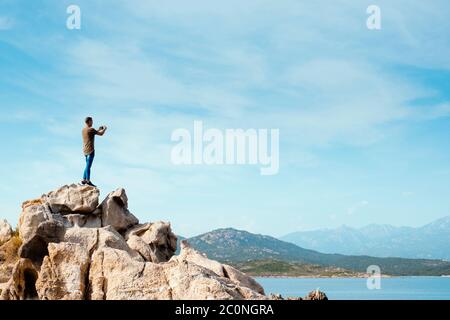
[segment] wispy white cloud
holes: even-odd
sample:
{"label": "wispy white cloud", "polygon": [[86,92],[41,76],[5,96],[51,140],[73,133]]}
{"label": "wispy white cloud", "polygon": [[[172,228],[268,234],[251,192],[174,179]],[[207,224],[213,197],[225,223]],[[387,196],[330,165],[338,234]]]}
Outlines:
{"label": "wispy white cloud", "polygon": [[[189,203],[189,199],[207,199],[212,203],[220,203],[220,199],[211,200],[213,190],[220,194],[248,179],[241,168],[177,168],[170,164],[170,131],[180,127],[191,128],[193,119],[203,119],[206,126],[222,128],[281,128],[281,165],[293,169],[290,189],[284,184],[265,185],[268,191],[287,188],[283,195],[267,200],[273,204],[293,203],[289,209],[296,217],[298,202],[290,196],[298,196],[299,188],[308,184],[304,175],[331,162],[319,151],[338,146],[365,147],[391,140],[392,129],[410,122],[425,121],[446,117],[449,113],[448,103],[441,101],[417,108],[413,101],[434,98],[436,93],[429,85],[399,72],[397,66],[413,67],[422,70],[450,70],[448,34],[450,22],[442,8],[448,8],[447,1],[436,0],[432,6],[425,2],[416,1],[412,7],[408,1],[380,1],[384,28],[378,33],[365,29],[366,3],[358,1],[243,1],[213,2],[204,0],[160,2],[156,1],[116,1],[109,7],[102,6],[100,2],[79,0],[85,18],[82,32],[74,34],[54,28],[40,29],[38,33],[4,40],[36,61],[48,60],[42,65],[25,66],[22,73],[13,72],[6,82],[30,96],[37,96],[47,102],[38,106],[31,104],[36,111],[19,113],[15,118],[29,121],[34,118],[46,131],[51,146],[41,146],[32,166],[20,165],[16,168],[30,180],[17,180],[16,184],[34,186],[39,181],[45,181],[54,168],[59,177],[47,182],[48,187],[66,180],[77,181],[84,161],[80,154],[79,127],[84,116],[90,115],[111,128],[98,145],[101,150],[95,163],[96,179],[106,190],[125,183],[140,213],[153,217],[170,213],[176,216],[186,235],[192,222],[184,210],[195,216],[205,230],[215,226],[211,219],[204,219],[208,210],[217,217],[220,208]],[[223,222],[259,229],[249,213],[249,221],[239,220],[238,216],[249,210],[238,208],[244,200],[237,199],[234,206],[226,208],[237,213]],[[345,203],[338,209],[352,215],[369,204],[361,201],[348,208]],[[328,176],[313,177],[327,181]],[[336,208],[323,208],[328,213]]]}
{"label": "wispy white cloud", "polygon": [[[197,1],[193,4],[172,3],[162,6],[155,1],[122,4],[124,10],[131,13],[122,24],[134,18],[152,17],[155,23],[145,26],[132,24],[107,42],[86,39],[70,50],[73,74],[81,77],[83,92],[98,99],[120,100],[128,104],[145,104],[146,108],[164,105],[168,109],[183,112],[199,109],[217,126],[227,125],[226,121],[242,127],[258,126],[281,127],[286,136],[294,137],[294,132],[301,131],[304,143],[312,145],[340,142],[356,145],[367,145],[385,138],[385,126],[409,119],[416,114],[409,102],[432,95],[425,87],[398,75],[380,62],[381,52],[396,61],[397,57],[391,54],[390,36],[405,38],[398,29],[422,38],[422,33],[430,29],[419,22],[420,28],[412,20],[420,14],[399,4],[381,3],[385,18],[399,27],[381,31],[387,39],[377,45],[373,54],[365,50],[370,43],[370,32],[364,28],[353,28],[360,20],[365,22],[365,11],[362,5],[345,1],[337,5],[326,6],[320,10],[320,16],[315,14],[321,5],[288,1],[281,4],[236,2],[212,6],[208,1]],[[177,45],[172,33],[157,33],[158,27],[165,27],[169,23],[180,31]],[[262,29],[271,46],[262,45],[249,36],[253,33],[257,35]],[[275,98],[267,100],[247,91],[256,88]],[[278,52],[279,39],[286,35],[279,28],[292,32],[282,44],[283,53]],[[162,50],[167,55],[176,58],[169,63],[154,53]],[[428,9],[423,12],[429,17],[441,18],[439,11]],[[157,36],[158,51],[147,43]],[[278,55],[291,58],[288,63],[274,59]],[[218,19],[213,28],[204,29],[202,25],[211,25],[211,19]],[[422,57],[410,57],[418,63],[423,63]],[[427,112],[440,109],[431,105]],[[131,41],[126,41],[126,35],[134,35]],[[307,50],[301,41],[305,41],[310,45]],[[329,33],[335,34],[325,42]],[[412,44],[406,39],[405,46]],[[290,107],[280,106],[287,102]]]}

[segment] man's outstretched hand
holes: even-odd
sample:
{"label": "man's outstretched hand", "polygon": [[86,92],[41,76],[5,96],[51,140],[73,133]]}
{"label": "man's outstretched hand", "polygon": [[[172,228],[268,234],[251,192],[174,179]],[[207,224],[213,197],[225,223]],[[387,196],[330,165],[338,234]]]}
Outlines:
{"label": "man's outstretched hand", "polygon": [[100,126],[98,131],[99,135],[103,135],[107,129],[107,126]]}

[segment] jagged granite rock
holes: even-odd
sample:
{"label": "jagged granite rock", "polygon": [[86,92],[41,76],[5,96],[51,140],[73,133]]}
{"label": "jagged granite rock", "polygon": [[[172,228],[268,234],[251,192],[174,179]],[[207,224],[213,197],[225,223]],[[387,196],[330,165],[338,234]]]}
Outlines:
{"label": "jagged granite rock", "polygon": [[43,195],[41,200],[49,205],[51,212],[63,214],[78,213],[91,213],[97,208],[99,201],[99,195],[100,193],[98,189],[94,187],[86,185],[82,186],[74,184],[67,185]]}
{"label": "jagged granite rock", "polygon": [[281,294],[272,294],[269,296],[270,300],[292,300],[296,301],[301,300],[316,300],[320,301],[324,300],[328,300],[328,299],[325,293],[320,291],[317,289],[315,290],[310,292],[307,296],[303,298],[299,297],[291,297],[283,298]]}
{"label": "jagged granite rock", "polygon": [[153,251],[151,249],[149,245],[143,241],[140,237],[133,235],[131,235],[127,241],[127,245],[133,250],[139,253],[144,260],[146,261],[153,262],[157,262],[157,258]]}
{"label": "jagged granite rock", "polygon": [[52,242],[60,242],[64,235],[65,227],[57,215],[51,214],[48,208],[45,204],[33,204],[31,205],[26,205],[19,220],[19,234],[23,243],[19,250],[19,256],[22,258],[28,258],[35,262],[39,262],[42,261],[43,257],[48,254],[47,245]]}
{"label": "jagged granite rock", "polygon": [[328,299],[325,293],[322,292],[317,289],[308,294],[304,299],[305,300],[328,300]]}
{"label": "jagged granite rock", "polygon": [[86,282],[87,274],[90,262],[90,257],[87,248],[80,244],[67,242],[65,243],[50,243],[48,246],[49,255],[44,258],[38,277],[36,284],[37,294],[41,300],[84,300],[86,293]]}
{"label": "jagged granite rock", "polygon": [[52,218],[52,214],[47,205],[40,199],[33,200],[27,201],[22,204],[22,212],[19,218],[18,229],[21,239],[25,242],[32,238],[33,238],[40,223],[50,220]]}
{"label": "jagged granite rock", "polygon": [[247,299],[264,299],[267,297],[240,285],[225,277],[221,277],[212,271],[201,266],[182,259],[174,259],[163,263],[141,262],[134,260],[124,251],[108,248],[104,248],[95,252],[93,256],[89,275],[91,287],[90,299],[99,299],[115,300],[130,299],[136,300],[145,299]]}
{"label": "jagged granite rock", "polygon": [[57,220],[52,219],[40,223],[33,237],[23,243],[19,250],[19,256],[22,258],[27,258],[32,260],[36,262],[41,261],[44,256],[48,254],[47,245],[52,242],[56,243],[60,241],[64,234],[65,230],[63,225]]}
{"label": "jagged granite rock", "polygon": [[[23,243],[19,251],[20,258],[27,258],[35,261],[42,261],[43,257],[48,254],[47,245],[52,242],[57,243],[64,240],[64,234],[66,230],[74,227],[91,228],[100,228],[103,226],[111,226],[118,230],[123,230],[123,228],[134,225],[138,222],[136,218],[129,213],[127,208],[128,200],[124,189],[119,189],[109,195],[103,202],[101,206],[98,206],[98,202],[99,193],[98,189],[88,186],[83,186],[72,185],[68,186],[64,186],[55,191],[50,192],[37,199],[24,202],[22,206],[22,212],[19,219],[18,230]],[[113,224],[103,224],[109,222]],[[81,215],[79,212],[85,212]]]}
{"label": "jagged granite rock", "polygon": [[102,226],[107,226],[109,225],[119,231],[124,231],[133,226],[139,223],[138,219],[128,210],[128,199],[125,190],[120,188],[115,191],[110,193],[102,203],[101,205],[102,215]]}
{"label": "jagged granite rock", "polygon": [[192,248],[188,243],[187,240],[182,240],[180,244],[181,249],[179,257],[174,257],[174,259],[180,259],[191,262],[204,267],[212,271],[218,275],[222,277],[228,278],[233,281],[240,284],[242,286],[246,287],[263,295],[264,295],[264,289],[252,278],[248,276],[231,266],[224,264],[222,264],[216,261],[208,259],[205,255]]}
{"label": "jagged granite rock", "polygon": [[133,259],[139,261],[144,261],[140,254],[128,246],[125,240],[115,229],[110,226],[100,228],[71,228],[66,230],[63,241],[66,242],[79,244],[86,248],[91,255],[95,251],[106,247],[124,251]]}
{"label": "jagged granite rock", "polygon": [[12,238],[13,232],[12,228],[11,227],[8,222],[4,219],[0,219],[0,244],[6,243],[8,241]]}
{"label": "jagged granite rock", "polygon": [[[19,236],[18,243],[12,246],[12,239],[7,243],[17,257],[8,263],[7,279],[0,278],[0,298],[8,300],[29,299],[90,299],[94,300],[115,299],[268,299],[262,288],[256,281],[230,266],[209,259],[183,242],[180,254],[175,256],[177,238],[172,231],[169,223],[160,221],[138,225],[138,220],[128,211],[128,199],[124,189],[119,189],[109,194],[102,203],[98,205],[99,192],[96,188],[70,185],[49,193],[36,200],[27,201],[23,204],[18,226]],[[0,272],[3,266],[0,260]]]}
{"label": "jagged granite rock", "polygon": [[28,259],[19,259],[16,263],[12,272],[12,275],[9,281],[3,286],[2,291],[0,295],[0,300],[15,300],[38,299],[35,283],[38,277],[36,268],[32,261]]}
{"label": "jagged granite rock", "polygon": [[146,261],[155,262],[155,263],[168,261],[175,253],[177,245],[177,236],[172,232],[170,224],[162,221],[159,221],[154,223],[148,223],[130,228],[125,235],[128,245],[138,252],[144,257]]}

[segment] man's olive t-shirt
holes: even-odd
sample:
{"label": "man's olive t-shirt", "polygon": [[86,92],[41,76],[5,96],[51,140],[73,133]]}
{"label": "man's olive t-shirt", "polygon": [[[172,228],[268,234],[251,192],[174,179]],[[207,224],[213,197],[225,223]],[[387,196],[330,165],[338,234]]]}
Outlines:
{"label": "man's olive t-shirt", "polygon": [[97,130],[91,127],[84,127],[82,131],[83,145],[83,149],[84,155],[88,155],[92,154],[95,150],[94,144],[95,142],[95,134],[96,136],[98,134]]}

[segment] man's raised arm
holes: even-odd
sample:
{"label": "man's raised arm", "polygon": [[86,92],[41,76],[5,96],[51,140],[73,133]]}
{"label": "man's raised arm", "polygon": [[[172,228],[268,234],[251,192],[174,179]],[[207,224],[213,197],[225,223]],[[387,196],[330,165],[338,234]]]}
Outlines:
{"label": "man's raised arm", "polygon": [[106,126],[102,126],[98,129],[100,130],[97,130],[97,135],[102,136],[103,136],[107,129],[107,128]]}

